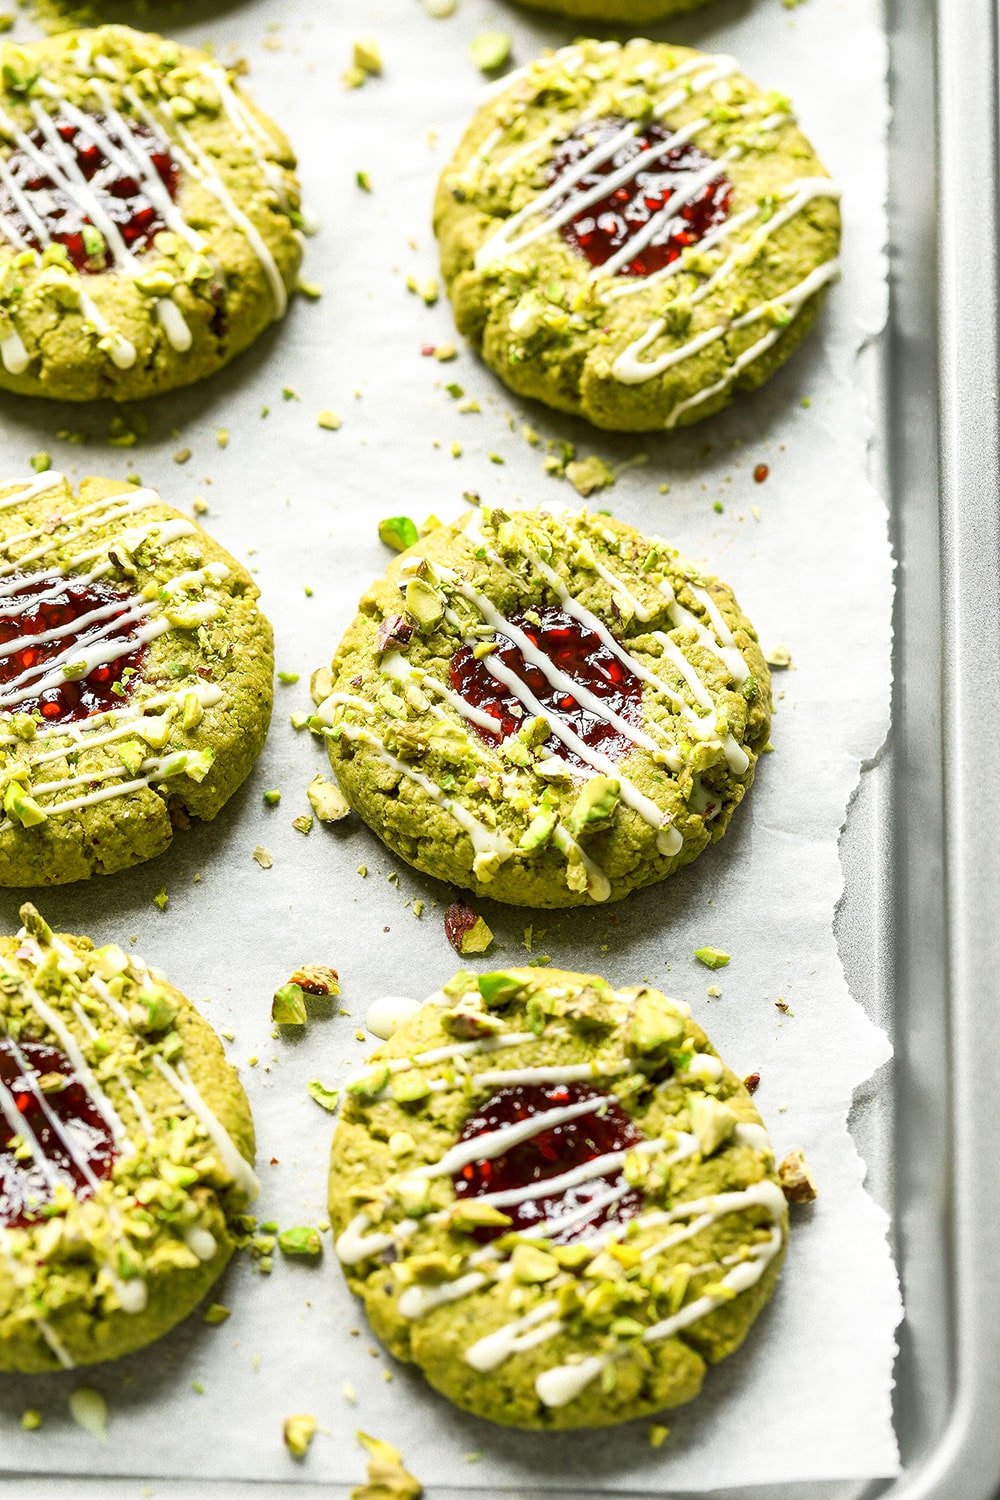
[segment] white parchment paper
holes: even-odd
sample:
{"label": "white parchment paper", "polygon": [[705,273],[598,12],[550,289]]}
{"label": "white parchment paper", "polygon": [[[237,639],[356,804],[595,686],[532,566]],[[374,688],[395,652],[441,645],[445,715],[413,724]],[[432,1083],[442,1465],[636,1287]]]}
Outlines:
{"label": "white parchment paper", "polygon": [[[104,941],[129,939],[236,1037],[229,1050],[249,1090],[259,1131],[262,1220],[322,1221],[331,1120],[304,1093],[310,1077],[334,1084],[365,1052],[353,1033],[379,992],[429,993],[457,966],[440,921],[449,893],[395,863],[361,825],[294,831],[321,749],[290,730],[288,712],[306,707],[308,670],[328,658],[365,584],[385,563],[375,524],[385,514],[455,514],[466,488],[493,502],[573,497],[519,435],[522,422],[619,463],[647,455],[601,500],[630,522],[665,535],[733,583],[767,646],[787,642],[795,665],[776,679],[775,748],[725,842],[679,876],[616,907],[553,916],[481,906],[498,937],[490,964],[524,959],[524,926],[534,921],[534,948],[566,967],[602,969],[624,983],[647,979],[688,1000],[734,1068],[762,1074],[758,1099],[779,1151],[804,1146],[821,1188],[818,1204],[796,1214],[781,1290],[740,1353],[710,1375],[703,1399],[672,1417],[670,1442],[654,1453],[641,1425],[609,1435],[513,1435],[451,1410],[415,1376],[377,1353],[327,1248],[321,1269],[278,1262],[270,1279],[241,1263],[219,1291],[233,1317],[216,1329],[195,1318],[152,1351],[80,1377],[0,1381],[0,1463],[7,1472],[218,1477],[231,1479],[357,1481],[363,1461],[350,1436],[358,1426],[396,1441],[425,1484],[500,1493],[687,1490],[893,1473],[897,1463],[889,1406],[898,1294],[882,1212],[863,1192],[863,1168],[845,1124],[853,1092],[888,1056],[888,1043],[848,994],[831,928],[842,880],[836,840],[863,764],[888,731],[891,568],[885,509],[865,473],[870,422],[857,355],[884,319],[883,210],[884,51],[875,0],[811,0],[790,11],[777,0],[724,0],[669,30],[676,39],[737,55],[760,83],[793,95],[805,127],[846,191],[844,276],[808,345],[767,389],[714,422],[666,440],[613,439],[512,400],[468,352],[443,367],[419,350],[455,337],[446,303],[429,310],[404,284],[437,271],[428,219],[434,182],[481,88],[466,47],[485,28],[510,30],[518,61],[574,32],[492,0],[462,0],[453,20],[432,22],[416,0],[376,0],[359,7],[319,0],[245,0],[194,20],[181,35],[251,59],[253,91],[290,131],[322,235],[310,244],[307,273],[326,290],[214,382],[147,407],[148,435],[125,453],[104,443],[108,413],[5,398],[1,414],[5,472],[20,472],[39,447],[70,473],[137,471],[181,507],[204,495],[215,535],[255,566],[278,641],[278,666],[303,678],[279,689],[274,728],[257,772],[216,825],[192,831],[150,867],[43,896],[49,921]],[[270,1038],[269,995],[301,961],[336,965],[351,1016],[318,1021],[299,1042]],[[66,1393],[83,1381],[105,1392],[111,1409],[109,1444],[101,1449],[68,1419]],[[349,95],[339,83],[359,31],[380,38],[386,76]],[[305,1465],[296,1467],[282,1448],[281,1419],[291,1411],[315,1412],[323,1428]],[[712,976],[690,956],[705,943],[732,953],[731,966]],[[461,416],[442,386],[453,380],[481,401],[482,414]],[[28,1404],[46,1413],[42,1433],[24,1434],[17,1419]],[[2,894],[4,931],[16,925],[17,893]],[[68,427],[91,433],[83,450],[56,437]],[[335,434],[316,425],[324,407],[345,419]],[[281,788],[280,807],[264,809],[262,791]],[[261,843],[274,855],[266,871],[251,856]],[[373,194],[356,189],[357,170],[369,172]],[[164,886],[171,900],[162,914],[152,898]]]}

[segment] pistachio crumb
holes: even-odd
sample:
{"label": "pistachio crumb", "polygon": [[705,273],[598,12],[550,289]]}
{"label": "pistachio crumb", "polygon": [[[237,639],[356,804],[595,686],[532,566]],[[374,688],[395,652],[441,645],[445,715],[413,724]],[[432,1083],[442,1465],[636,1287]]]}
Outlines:
{"label": "pistachio crumb", "polygon": [[262,846],[258,846],[254,849],[252,857],[262,869],[269,870],[273,865],[273,858],[267,849]]}
{"label": "pistachio crumb", "polygon": [[317,1422],[315,1417],[309,1414],[299,1414],[286,1417],[283,1424],[283,1439],[288,1450],[293,1457],[301,1461],[306,1457],[317,1429]]}
{"label": "pistachio crumb", "polygon": [[725,967],[730,963],[731,957],[727,952],[711,947],[702,947],[694,951],[694,957],[702,964],[710,969],[715,970]]}

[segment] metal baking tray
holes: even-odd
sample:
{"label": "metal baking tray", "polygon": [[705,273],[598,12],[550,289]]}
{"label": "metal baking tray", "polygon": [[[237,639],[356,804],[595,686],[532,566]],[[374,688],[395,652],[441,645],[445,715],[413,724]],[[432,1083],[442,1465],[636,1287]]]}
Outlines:
{"label": "metal baking tray", "polygon": [[[904,1468],[898,1479],[716,1491],[721,1500],[992,1500],[1000,1494],[1000,1302],[995,1277],[1000,1239],[1000,1133],[991,1099],[1000,1038],[995,976],[1000,972],[1000,801],[993,787],[990,747],[1000,740],[1000,431],[996,392],[1000,374],[998,0],[885,0],[892,111],[889,140],[891,313],[887,333],[866,352],[876,417],[875,475],[890,502],[898,567],[893,722],[889,743],[864,775],[841,842],[846,886],[836,928],[851,990],[895,1041],[895,1062],[870,1082],[856,1102],[853,1123],[875,1196],[890,1211],[907,1308],[896,1371],[895,1418]],[[57,1496],[101,1500],[154,1494],[160,1500],[231,1500],[257,1494],[306,1497],[346,1493],[337,1486],[216,1483],[7,1476],[3,1492],[21,1500]],[[488,1493],[463,1478],[462,1488],[435,1489],[432,1500]]]}

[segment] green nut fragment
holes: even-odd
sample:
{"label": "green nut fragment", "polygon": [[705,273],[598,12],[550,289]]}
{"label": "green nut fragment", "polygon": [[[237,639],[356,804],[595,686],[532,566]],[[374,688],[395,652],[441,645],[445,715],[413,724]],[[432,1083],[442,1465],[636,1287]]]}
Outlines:
{"label": "green nut fragment", "polygon": [[179,1013],[179,1005],[160,985],[148,984],[141,988],[136,996],[135,1013],[129,1016],[138,1031],[144,1033],[155,1033],[164,1031],[173,1025]]}
{"label": "green nut fragment", "polygon": [[439,625],[444,616],[445,602],[440,592],[422,578],[412,578],[407,585],[405,595],[405,610],[422,634],[429,634]]}
{"label": "green nut fragment", "polygon": [[308,1226],[300,1226],[281,1231],[277,1238],[278,1247],[285,1256],[303,1258],[313,1260],[319,1259],[322,1254],[322,1241],[318,1230]]}
{"label": "green nut fragment", "polygon": [[478,34],[472,41],[469,48],[470,56],[476,68],[483,73],[490,73],[498,71],[510,61],[512,45],[510,36],[505,33],[492,31]]}
{"label": "green nut fragment", "polygon": [[231,1315],[231,1310],[223,1304],[211,1303],[205,1310],[203,1314],[203,1321],[210,1326],[218,1326],[228,1320]]}
{"label": "green nut fragment", "polygon": [[416,524],[409,516],[397,516],[381,520],[378,524],[378,535],[383,544],[400,553],[415,545],[419,539],[419,532]]}
{"label": "green nut fragment", "polygon": [[393,1100],[401,1104],[418,1103],[427,1098],[431,1091],[429,1083],[423,1072],[418,1069],[410,1069],[393,1076],[390,1086],[390,1094]]}
{"label": "green nut fragment", "polygon": [[710,947],[702,947],[694,951],[694,957],[705,966],[713,970],[717,970],[726,966],[730,963],[731,957],[727,952]]}
{"label": "green nut fragment", "polygon": [[567,830],[575,838],[598,831],[607,826],[616,812],[620,799],[621,786],[618,780],[599,774],[587,781],[565,820]]}
{"label": "green nut fragment", "polygon": [[390,1444],[359,1431],[356,1436],[369,1454],[367,1466],[368,1482],[351,1490],[350,1500],[420,1500],[424,1492],[421,1483],[404,1468],[400,1452]]}
{"label": "green nut fragment", "polygon": [[3,797],[3,810],[11,818],[25,828],[35,827],[47,821],[47,814],[34,798],[30,796],[18,782],[12,780],[5,789]]}
{"label": "green nut fragment", "polygon": [[506,1228],[513,1222],[510,1216],[490,1204],[473,1199],[459,1200],[450,1209],[449,1220],[452,1228],[462,1232],[471,1232],[477,1229],[487,1227],[497,1227]]}
{"label": "green nut fragment", "polygon": [[475,1040],[485,1038],[496,1034],[504,1029],[500,1019],[481,1010],[471,1003],[460,1003],[442,1014],[441,1021],[442,1027],[448,1035],[464,1040]]}
{"label": "green nut fragment", "polygon": [[481,916],[477,915],[472,927],[460,935],[458,946],[459,952],[463,956],[484,954],[494,941],[494,935],[492,930]]}
{"label": "green nut fragment", "polygon": [[643,990],[637,996],[633,1006],[628,1029],[628,1046],[630,1051],[644,1056],[661,1054],[681,1041],[685,1034],[685,1020],[664,998],[651,991]]}
{"label": "green nut fragment", "polygon": [[521,1284],[541,1284],[549,1281],[559,1274],[560,1268],[559,1262],[554,1255],[529,1243],[523,1242],[516,1245],[511,1258],[511,1268],[514,1279]]}
{"label": "green nut fragment", "polygon": [[320,773],[312,779],[307,788],[307,797],[317,819],[323,823],[332,823],[341,821],[350,815],[351,809],[349,803],[337,784]]}
{"label": "green nut fragment", "polygon": [[380,75],[383,70],[383,63],[379,44],[374,37],[369,36],[355,40],[353,47],[353,65],[367,75]]}
{"label": "green nut fragment", "polygon": [[32,903],[26,902],[19,909],[19,916],[25,931],[43,947],[47,947],[52,943],[53,935],[52,929]]}
{"label": "green nut fragment", "polygon": [[286,1417],[283,1424],[283,1436],[285,1444],[292,1456],[299,1460],[303,1460],[307,1454],[317,1429],[317,1422],[314,1416],[307,1414],[299,1414]]}
{"label": "green nut fragment", "polygon": [[366,1074],[348,1084],[345,1091],[361,1101],[374,1099],[381,1095],[388,1085],[391,1077],[391,1072],[387,1064],[383,1064],[375,1067]]}
{"label": "green nut fragment", "polygon": [[306,1088],[309,1095],[319,1106],[328,1112],[336,1112],[339,1104],[340,1090],[327,1088],[318,1078],[308,1081]]}
{"label": "green nut fragment", "polygon": [[34,1408],[28,1408],[23,1412],[19,1423],[24,1431],[36,1431],[42,1426],[43,1418],[41,1411]]}
{"label": "green nut fragment", "polygon": [[534,816],[519,841],[519,848],[525,852],[530,852],[542,847],[548,842],[555,828],[558,818],[557,806],[551,792],[546,791]]}
{"label": "green nut fragment", "polygon": [[303,990],[298,984],[287,984],[280,987],[275,993],[272,1000],[271,1018],[277,1025],[304,1026],[308,1022]]}
{"label": "green nut fragment", "polygon": [[732,1137],[738,1122],[736,1114],[725,1103],[707,1094],[692,1094],[688,1099],[687,1104],[692,1132],[698,1140],[699,1149],[704,1157],[710,1156]]}
{"label": "green nut fragment", "polygon": [[504,971],[497,971],[477,976],[476,983],[480,994],[487,1006],[502,1006],[522,993],[524,989],[524,981],[520,976]]}
{"label": "green nut fragment", "polygon": [[108,1406],[104,1396],[92,1387],[80,1386],[69,1395],[69,1410],[74,1421],[87,1433],[103,1443],[107,1441]]}

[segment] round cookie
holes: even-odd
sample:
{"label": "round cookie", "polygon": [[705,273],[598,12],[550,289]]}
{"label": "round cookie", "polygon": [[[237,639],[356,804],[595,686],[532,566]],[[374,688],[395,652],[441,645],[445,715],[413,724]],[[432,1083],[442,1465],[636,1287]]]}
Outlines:
{"label": "round cookie", "polygon": [[480,975],[461,973],[376,1051],[366,1072],[348,1084],[332,1148],[329,1207],[345,1276],[364,1304],[373,1329],[396,1357],[418,1365],[432,1385],[457,1405],[501,1424],[527,1428],[590,1428],[619,1423],[687,1402],[699,1394],[707,1369],[737,1349],[774,1288],[784,1249],[788,1218],[768,1138],[745,1087],[719,1059],[686,1007],[646,987],[619,989],[594,976],[528,968]]}
{"label": "round cookie", "polygon": [[299,193],[290,144],[218,63],[202,52],[121,26],[103,26],[0,50],[0,388],[67,400],[135,400],[192,383],[217,371],[284,314],[301,260]]}
{"label": "round cookie", "polygon": [[434,213],[443,269],[459,328],[510,389],[614,431],[652,431],[686,426],[724,409],[738,390],[758,387],[789,357],[815,319],[826,287],[837,275],[840,220],[836,189],[798,128],[788,99],[763,92],[737,72],[734,60],[642,40],[620,44],[584,40],[521,69],[480,108],[440,182]]}
{"label": "round cookie", "polygon": [[705,575],[665,544],[603,515],[557,509],[512,512],[484,510],[433,532],[403,554],[369,590],[328,671],[315,674],[312,688],[319,707],[311,726],[327,738],[330,760],[349,803],[394,852],[423,872],[513,904],[555,908],[616,899],[673,873],[722,836],[751,782],[769,731],[770,680],[754,631],[725,583]]}
{"label": "round cookie", "polygon": [[247,776],[266,738],[273,698],[272,630],[257,608],[258,590],[247,572],[193,522],[162,502],[154,491],[106,479],[86,478],[75,494],[64,476],[48,471],[31,479],[0,482],[0,886],[55,885],[121,869],[159,854],[190,818],[212,820]]}
{"label": "round cookie", "polygon": [[221,1274],[241,1233],[237,1216],[255,1194],[253,1124],[245,1095],[217,1037],[187,999],[139,959],[112,945],[96,949],[89,939],[54,934],[32,905],[22,906],[23,931],[0,943],[0,1370],[36,1373],[117,1358],[151,1343],[188,1315]]}

